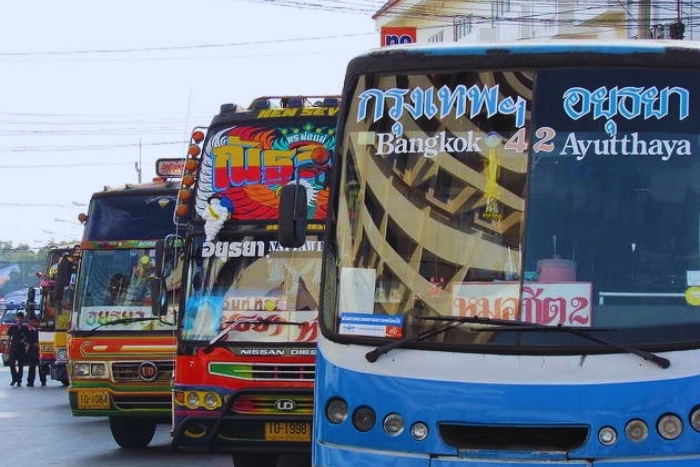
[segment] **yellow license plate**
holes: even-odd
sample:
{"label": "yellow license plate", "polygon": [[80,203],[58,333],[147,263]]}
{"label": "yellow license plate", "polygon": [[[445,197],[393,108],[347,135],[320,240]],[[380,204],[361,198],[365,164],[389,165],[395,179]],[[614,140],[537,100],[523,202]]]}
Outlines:
{"label": "yellow license plate", "polygon": [[311,423],[293,422],[267,422],[265,425],[265,440],[271,441],[311,442]]}
{"label": "yellow license plate", "polygon": [[78,409],[110,409],[110,399],[108,391],[96,390],[78,391]]}

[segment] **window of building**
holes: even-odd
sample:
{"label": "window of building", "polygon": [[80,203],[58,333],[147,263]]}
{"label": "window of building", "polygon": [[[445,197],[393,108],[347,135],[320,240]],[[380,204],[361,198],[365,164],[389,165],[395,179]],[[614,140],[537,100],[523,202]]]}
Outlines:
{"label": "window of building", "polygon": [[429,37],[427,41],[431,43],[444,42],[444,31],[441,31]]}
{"label": "window of building", "polygon": [[455,41],[458,41],[463,38],[467,36],[472,33],[473,27],[473,18],[472,14],[467,16],[459,16],[455,17],[454,23],[455,29]]}

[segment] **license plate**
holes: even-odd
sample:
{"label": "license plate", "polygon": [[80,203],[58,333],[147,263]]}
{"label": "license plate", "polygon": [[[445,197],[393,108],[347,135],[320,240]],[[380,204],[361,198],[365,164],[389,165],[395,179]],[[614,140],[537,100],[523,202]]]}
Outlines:
{"label": "license plate", "polygon": [[87,391],[82,391],[78,392],[78,409],[110,409],[110,400],[108,391],[89,390]]}
{"label": "license plate", "polygon": [[271,441],[311,442],[311,423],[293,422],[267,422],[265,425],[265,440]]}

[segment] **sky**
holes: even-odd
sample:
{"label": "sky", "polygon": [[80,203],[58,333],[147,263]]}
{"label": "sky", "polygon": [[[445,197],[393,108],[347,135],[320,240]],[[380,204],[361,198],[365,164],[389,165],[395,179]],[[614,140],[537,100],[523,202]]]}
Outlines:
{"label": "sky", "polygon": [[155,161],[159,158],[184,157],[190,134],[194,126],[206,126],[224,103],[248,104],[261,95],[340,94],[348,60],[379,45],[379,35],[371,18],[384,2],[380,0],[125,0],[118,2],[99,2],[83,0],[25,0],[3,4],[3,24],[0,35],[0,241],[40,248],[50,241],[79,241],[83,230],[76,217],[86,210],[91,194],[106,187],[149,181],[155,176]]}

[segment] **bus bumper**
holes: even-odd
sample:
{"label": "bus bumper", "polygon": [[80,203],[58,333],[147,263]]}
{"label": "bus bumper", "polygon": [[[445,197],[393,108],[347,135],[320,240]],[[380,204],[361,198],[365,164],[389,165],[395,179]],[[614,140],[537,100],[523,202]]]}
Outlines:
{"label": "bus bumper", "polygon": [[586,461],[587,460],[540,460],[504,459],[502,454],[491,458],[460,456],[440,456],[432,458],[426,454],[371,450],[362,450],[347,446],[331,445],[324,443],[315,442],[314,446],[312,463],[313,467],[355,467],[360,465],[390,467],[454,467],[461,465],[472,467],[624,467],[693,467],[700,466],[700,455],[682,456],[655,456]]}

